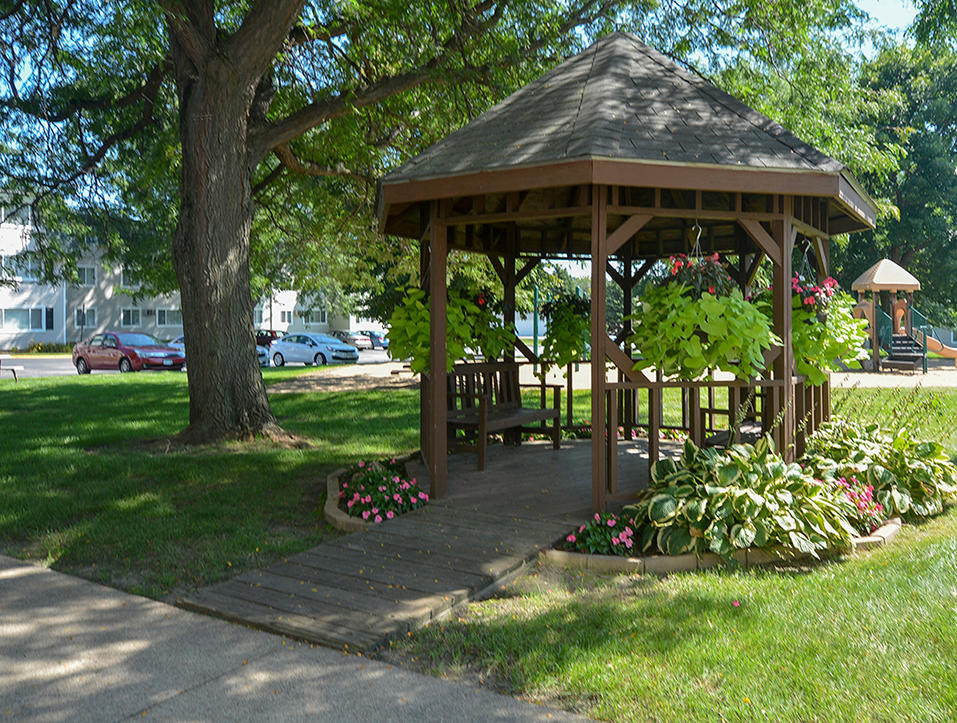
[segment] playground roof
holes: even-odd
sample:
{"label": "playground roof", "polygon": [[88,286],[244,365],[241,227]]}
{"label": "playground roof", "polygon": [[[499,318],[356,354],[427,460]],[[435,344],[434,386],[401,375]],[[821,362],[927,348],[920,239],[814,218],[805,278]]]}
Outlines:
{"label": "playground roof", "polygon": [[920,281],[903,268],[889,259],[883,259],[859,276],[853,283],[851,287],[854,291],[916,291],[921,289]]}

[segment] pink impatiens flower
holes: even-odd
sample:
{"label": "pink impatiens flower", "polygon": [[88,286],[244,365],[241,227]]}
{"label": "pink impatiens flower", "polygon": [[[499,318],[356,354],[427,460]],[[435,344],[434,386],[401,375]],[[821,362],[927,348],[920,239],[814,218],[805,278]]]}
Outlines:
{"label": "pink impatiens flower", "polygon": [[577,539],[574,533],[572,533],[567,536],[566,540],[571,543],[575,543]]}
{"label": "pink impatiens flower", "polygon": [[391,510],[389,510],[388,512],[387,510],[386,517],[389,519],[393,519],[395,515],[393,511]]}
{"label": "pink impatiens flower", "polygon": [[370,515],[370,511],[366,510],[362,512],[362,515],[363,519],[368,520]]}
{"label": "pink impatiens flower", "polygon": [[381,516],[382,515],[376,515],[374,519],[374,522],[377,523],[381,523],[383,519]]}

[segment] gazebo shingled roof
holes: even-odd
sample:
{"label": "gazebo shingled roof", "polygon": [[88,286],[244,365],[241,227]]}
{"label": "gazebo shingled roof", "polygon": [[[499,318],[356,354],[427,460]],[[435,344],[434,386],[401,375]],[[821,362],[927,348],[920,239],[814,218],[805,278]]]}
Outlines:
{"label": "gazebo shingled roof", "polygon": [[[639,164],[625,173],[670,174],[673,187],[723,190],[728,182],[715,170],[766,171],[735,179],[738,191],[762,193],[788,190],[832,198],[832,233],[847,232],[873,227],[875,206],[844,165],[797,138],[789,131],[703,79],[693,75],[628,32],[614,32],[541,76],[383,178],[379,213],[385,231],[404,235],[386,205],[453,195],[461,183],[449,183],[454,177],[464,184],[478,180],[490,190],[511,190],[507,176],[492,184],[492,174],[562,164],[561,177],[568,180],[614,182],[615,168],[588,166],[593,161]],[[528,189],[526,173],[518,186]],[[538,183],[550,183],[546,173]]]}
{"label": "gazebo shingled roof", "polygon": [[[617,435],[606,433],[618,423],[636,425],[639,395],[648,392],[649,460],[658,455],[661,393],[666,387],[681,386],[692,439],[703,444],[706,430],[701,395],[717,382],[675,382],[634,373],[628,341],[634,284],[661,258],[690,251],[698,239],[703,252],[724,252],[737,262],[727,268],[743,289],[751,284],[763,258],[772,266],[774,330],[784,343],[769,354],[766,377],[728,382],[729,418],[760,391],[762,424],[788,459],[802,452],[804,436],[829,414],[829,387],[808,387],[795,375],[791,333],[792,252],[799,242],[812,256],[821,279],[827,272],[830,235],[873,228],[876,206],[845,167],[734,98],[683,69],[630,34],[618,32],[602,38],[384,177],[377,198],[381,231],[420,240],[422,284],[429,292],[431,323],[430,374],[422,380],[421,442],[435,496],[445,495],[448,435],[446,352],[447,255],[452,248],[486,254],[502,281],[505,320],[514,321],[516,284],[544,257],[575,257],[591,260],[591,364],[592,506],[597,512],[617,496]],[[623,288],[625,329],[613,340],[605,330],[606,288],[609,279]],[[606,380],[605,363],[618,367],[618,383]],[[515,346],[531,359],[532,352],[518,339]]]}
{"label": "gazebo shingled roof", "polygon": [[868,291],[900,291],[911,292],[920,290],[921,286],[919,280],[899,265],[889,259],[883,259],[861,274],[851,285],[852,290],[861,292]]}

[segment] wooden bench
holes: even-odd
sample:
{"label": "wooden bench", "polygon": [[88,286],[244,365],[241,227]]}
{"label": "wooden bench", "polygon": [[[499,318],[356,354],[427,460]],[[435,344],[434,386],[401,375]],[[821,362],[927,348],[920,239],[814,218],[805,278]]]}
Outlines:
{"label": "wooden bench", "polygon": [[[456,365],[447,378],[448,419],[450,445],[453,449],[478,452],[478,470],[485,469],[489,433],[505,432],[506,441],[520,445],[522,431],[542,431],[549,428],[541,426],[531,428],[526,425],[551,421],[550,432],[554,448],[558,450],[560,442],[561,385],[519,384],[519,364],[512,362],[482,362]],[[521,388],[542,389],[542,408],[522,407]],[[553,406],[545,409],[545,386],[553,389]],[[464,430],[467,442],[474,440],[475,444],[458,444],[456,437],[457,430]]]}
{"label": "wooden bench", "polygon": [[18,382],[18,378],[17,373],[24,370],[24,366],[12,365],[3,365],[3,360],[8,360],[12,358],[10,355],[0,354],[0,372],[9,371],[12,375],[15,382]]}

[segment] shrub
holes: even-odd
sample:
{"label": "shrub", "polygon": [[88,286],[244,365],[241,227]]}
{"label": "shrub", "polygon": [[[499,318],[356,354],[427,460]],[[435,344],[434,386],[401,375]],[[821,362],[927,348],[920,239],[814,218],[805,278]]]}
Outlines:
{"label": "shrub", "polygon": [[626,556],[631,554],[635,544],[634,538],[636,531],[635,523],[631,518],[616,515],[612,513],[595,513],[594,517],[566,537],[563,546],[565,550],[595,554]]}
{"label": "shrub", "polygon": [[886,513],[913,519],[940,514],[945,503],[957,501],[957,467],[947,458],[943,446],[935,442],[917,442],[905,427],[892,436],[884,433],[877,424],[866,425],[837,417],[823,424],[808,440],[805,464],[816,474],[831,479],[856,477],[873,486],[875,497]]}
{"label": "shrub", "polygon": [[394,459],[387,463],[374,462],[370,463],[362,462],[348,470],[342,478],[340,485],[340,506],[349,514],[377,524],[401,514],[423,506],[429,502],[429,495],[419,488],[415,479],[404,479],[404,466]]}
{"label": "shrub", "polygon": [[736,549],[782,547],[815,556],[821,551],[848,549],[857,532],[848,520],[853,511],[850,501],[834,487],[807,476],[798,465],[786,463],[771,450],[769,440],[763,438],[753,445],[735,445],[723,452],[711,448],[699,449],[690,441],[685,442],[683,456],[677,461],[665,458],[654,465],[650,485],[636,504],[626,507],[624,513],[631,516],[637,526],[637,547],[640,552],[653,551],[671,555],[693,552],[699,555],[711,551],[730,561]]}

